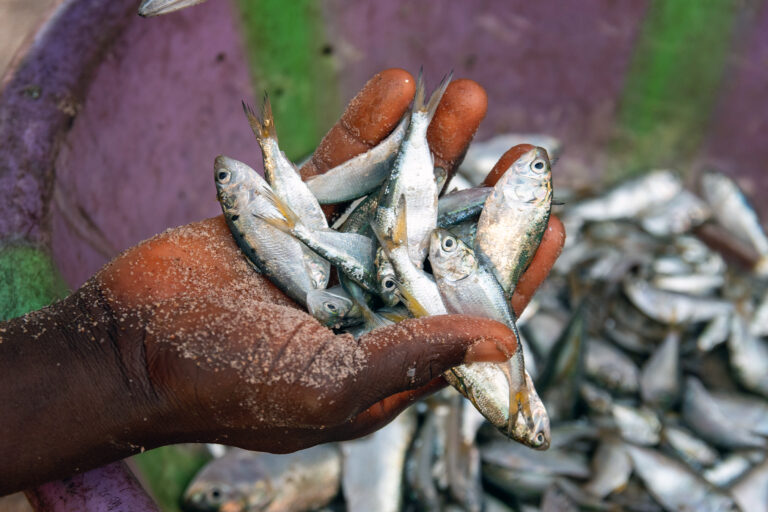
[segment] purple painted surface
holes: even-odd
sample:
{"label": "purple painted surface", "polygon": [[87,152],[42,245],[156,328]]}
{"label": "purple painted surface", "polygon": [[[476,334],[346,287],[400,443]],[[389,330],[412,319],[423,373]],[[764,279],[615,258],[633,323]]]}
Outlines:
{"label": "purple painted surface", "polygon": [[0,188],[4,196],[0,204],[0,239],[21,238],[36,242],[47,242],[48,205],[52,190],[52,180],[54,159],[61,141],[84,99],[92,71],[135,7],[135,1],[76,0],[63,2],[29,48],[24,59],[7,78],[0,96]]}
{"label": "purple painted surface", "polygon": [[414,73],[424,64],[428,90],[434,87],[444,73],[453,68],[456,76],[474,79],[486,88],[489,98],[489,112],[477,135],[480,140],[499,132],[546,132],[560,137],[565,144],[566,151],[557,168],[579,174],[581,169],[591,166],[599,148],[610,136],[618,98],[647,2],[617,2],[610,0],[591,0],[576,2],[553,0],[478,1],[474,2],[450,1],[432,2],[427,10],[420,2],[359,2],[352,0],[332,0],[326,3],[326,15],[331,28],[328,33],[340,62],[342,97],[351,97],[372,74],[386,67],[403,67]]}
{"label": "purple painted surface", "polygon": [[[768,3],[763,5],[751,26],[741,28],[740,35],[731,54],[731,67],[711,125],[712,130],[706,144],[706,154],[709,160],[735,177],[751,198],[760,198],[768,194],[768,145],[765,140],[768,129],[768,35]],[[756,200],[755,205],[764,223],[768,223],[768,201]]]}
{"label": "purple painted surface", "polygon": [[202,5],[170,15],[151,19],[133,18],[96,72],[87,97],[61,149],[56,164],[57,181],[53,204],[53,254],[67,282],[75,288],[118,252],[165,229],[221,213],[211,172],[214,156],[223,153],[260,168],[261,154],[241,110],[240,101],[253,96],[231,4],[224,0],[212,0]]}
{"label": "purple painted surface", "polygon": [[123,462],[116,462],[61,481],[48,483],[25,493],[37,512],[151,512],[159,510]]}

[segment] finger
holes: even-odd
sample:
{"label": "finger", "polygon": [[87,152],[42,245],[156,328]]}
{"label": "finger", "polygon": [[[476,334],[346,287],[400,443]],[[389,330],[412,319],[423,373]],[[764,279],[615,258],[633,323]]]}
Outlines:
{"label": "finger", "polygon": [[448,87],[429,126],[427,135],[430,148],[435,156],[435,165],[445,169],[449,180],[464,154],[487,111],[487,95],[484,89],[475,81],[468,79],[459,79],[452,82]]}
{"label": "finger", "polygon": [[406,390],[413,390],[425,385],[451,367],[464,363],[484,361],[502,362],[508,359],[517,349],[517,340],[513,332],[503,324],[489,319],[460,315],[442,315],[406,320],[395,325],[377,329],[362,337],[359,344],[364,353],[365,363],[352,379],[354,390],[351,400],[356,401],[360,411],[385,398]]}
{"label": "finger", "polygon": [[302,167],[301,174],[304,179],[324,172],[375,146],[391,132],[401,119],[413,97],[415,92],[415,83],[411,74],[401,69],[393,68],[382,71],[370,79],[361,90],[349,103],[344,113],[322,140],[309,162]]}
{"label": "finger", "polygon": [[509,149],[496,163],[483,182],[482,186],[493,187],[515,161],[528,152],[535,149],[535,146],[528,144],[519,144]]}
{"label": "finger", "polygon": [[404,391],[385,398],[376,403],[358,415],[350,422],[342,426],[336,427],[334,434],[338,440],[348,440],[365,436],[383,427],[389,423],[407,408],[415,403],[447,386],[446,380],[442,376],[434,379],[425,385],[416,389]]}
{"label": "finger", "polygon": [[511,300],[511,304],[516,315],[519,316],[530,301],[534,293],[549,274],[564,245],[566,236],[565,229],[561,221],[556,216],[551,216],[540,244],[528,268],[523,274],[518,282]]}

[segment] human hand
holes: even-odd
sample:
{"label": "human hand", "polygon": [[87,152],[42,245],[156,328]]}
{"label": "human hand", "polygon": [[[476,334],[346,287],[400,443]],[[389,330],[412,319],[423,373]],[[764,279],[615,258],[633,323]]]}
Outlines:
{"label": "human hand", "polygon": [[[221,216],[165,232],[129,250],[105,267],[69,300],[80,312],[86,304],[94,304],[85,317],[94,319],[84,335],[112,342],[108,364],[98,372],[100,382],[93,382],[93,364],[67,374],[71,388],[86,387],[88,404],[74,403],[74,409],[84,408],[79,420],[86,430],[68,439],[47,438],[52,450],[61,451],[62,442],[72,444],[71,457],[95,450],[81,445],[110,439],[114,449],[102,449],[65,467],[89,468],[145,448],[178,442],[216,442],[262,451],[287,452],[317,444],[362,436],[386,424],[411,403],[445,385],[442,372],[464,362],[504,360],[517,346],[509,328],[488,319],[446,316],[410,320],[372,332],[356,341],[349,335],[335,335],[296,305],[249,265]],[[304,178],[324,172],[376,144],[397,124],[413,97],[416,82],[406,71],[390,69],[373,76],[322,141],[312,160],[301,169]],[[486,92],[472,80],[456,80],[448,87],[429,130],[429,142],[437,163],[452,174],[486,112]],[[512,300],[518,315],[551,268],[565,240],[562,224],[553,217],[540,247]],[[49,471],[51,477],[67,475],[63,463]]]}

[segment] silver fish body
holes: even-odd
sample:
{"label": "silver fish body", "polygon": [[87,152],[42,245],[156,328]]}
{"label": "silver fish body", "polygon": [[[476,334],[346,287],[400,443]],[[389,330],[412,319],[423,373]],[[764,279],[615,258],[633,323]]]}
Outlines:
{"label": "silver fish body", "polygon": [[316,319],[325,326],[330,327],[338,328],[363,322],[362,313],[350,296],[342,286],[339,285],[334,287],[323,290],[311,290],[307,295],[306,305],[309,312]]}
{"label": "silver fish body", "polygon": [[768,342],[751,334],[747,320],[737,313],[732,318],[730,335],[727,342],[731,365],[738,380],[744,387],[763,396],[768,398]]}
{"label": "silver fish body", "polygon": [[682,407],[682,416],[686,424],[704,439],[717,446],[731,449],[744,448],[763,448],[767,445],[765,439],[738,425],[718,407],[700,381],[692,377],[688,377],[686,381]]}
{"label": "silver fish body", "polygon": [[376,273],[376,277],[380,290],[379,294],[386,306],[392,307],[401,302],[401,296],[397,285],[395,269],[380,246],[377,250],[375,258]]}
{"label": "silver fish body", "polygon": [[145,17],[152,17],[170,13],[188,7],[204,2],[206,0],[143,0],[138,10],[138,15]]}
{"label": "silver fish body", "polygon": [[742,477],[753,465],[751,454],[747,452],[739,451],[735,451],[726,456],[721,460],[710,468],[703,471],[702,475],[706,480],[719,487],[726,488]]}
{"label": "silver fish body", "polygon": [[711,466],[716,463],[719,458],[718,452],[686,429],[678,426],[665,425],[662,434],[664,442],[685,462],[694,469],[699,470],[703,467]]}
{"label": "silver fish body", "polygon": [[708,206],[694,194],[686,190],[682,190],[667,203],[644,214],[641,220],[641,224],[644,229],[656,236],[669,236],[684,233],[706,221],[712,215]]}
{"label": "silver fish body", "polygon": [[710,320],[717,316],[730,312],[734,308],[730,302],[713,298],[693,297],[688,295],[670,292],[653,287],[646,281],[636,278],[626,278],[624,282],[624,291],[633,304],[644,313],[655,320],[670,325],[681,325]]}
{"label": "silver fish body", "polygon": [[478,224],[474,247],[482,264],[492,270],[507,296],[511,296],[521,275],[527,268],[534,255],[548,224],[551,209],[552,193],[551,170],[545,149],[536,148],[521,156],[497,182],[485,203]]}
{"label": "silver fish body", "polygon": [[686,510],[706,512],[721,512],[732,511],[737,512],[739,508],[731,497],[724,491],[717,488],[702,478],[682,463],[649,449],[631,445],[626,445],[627,452],[632,460],[635,471],[643,481],[656,500],[668,510]]}
{"label": "silver fish body", "polygon": [[323,173],[307,180],[307,185],[317,199],[320,204],[334,204],[358,198],[375,190],[388,176],[399,147],[405,135],[409,122],[409,116],[405,115],[389,135],[374,147]]}
{"label": "silver fish body", "polygon": [[730,488],[730,492],[743,511],[756,512],[764,512],[768,511],[768,459],[751,470],[741,479]]}
{"label": "silver fish body", "polygon": [[[516,439],[533,447],[545,449],[550,443],[549,420],[544,411],[544,417],[532,418],[533,410],[528,414],[531,391],[528,387],[530,379],[526,373],[522,346],[519,344],[516,352],[508,362],[499,364],[489,363],[477,363],[454,368],[447,373],[446,379],[472,401],[485,416],[498,428],[509,435],[518,431],[515,415],[519,410],[509,402],[517,401],[526,423],[534,426],[524,439]],[[491,318],[505,324],[517,332],[514,315],[502,289],[491,272],[480,266],[472,250],[446,230],[437,229],[431,234],[430,261],[443,302],[449,312]]]}
{"label": "silver fish body", "polygon": [[664,409],[671,407],[679,395],[681,383],[681,374],[679,357],[680,347],[680,333],[671,330],[662,343],[646,362],[641,371],[640,384],[641,397],[645,403]]}
{"label": "silver fish body", "polygon": [[700,334],[697,340],[697,347],[701,352],[706,352],[727,341],[730,332],[731,320],[731,314],[726,313],[717,316],[710,321]]}
{"label": "silver fish body", "polygon": [[615,439],[609,438],[599,444],[592,461],[593,471],[590,479],[583,487],[585,491],[594,496],[604,498],[615,491],[619,491],[625,488],[632,472],[632,466],[631,461],[621,442]]}
{"label": "silver fish body", "polygon": [[223,456],[210,462],[196,476],[185,492],[184,497],[185,509],[200,512],[212,512],[220,510],[243,512],[265,512],[306,511],[324,506],[338,493],[341,477],[341,457],[337,446],[329,444],[317,446],[290,454],[278,455],[232,448]]}
{"label": "silver fish body", "polygon": [[652,411],[644,407],[638,409],[616,403],[611,406],[611,411],[614,421],[620,432],[623,439],[636,444],[650,446],[658,444],[662,426],[656,414]]}
{"label": "silver fish body", "polygon": [[438,202],[438,214],[437,227],[446,228],[470,220],[474,220],[479,216],[488,197],[493,189],[489,187],[482,187],[467,189],[450,193],[441,197]]}
{"label": "silver fish body", "polygon": [[343,462],[342,484],[347,510],[353,511],[396,512],[401,509],[401,502],[403,478],[403,466],[416,429],[416,413],[413,407],[407,409],[385,427],[363,438],[340,443]]}
{"label": "silver fish body", "polygon": [[725,416],[730,419],[737,425],[751,432],[764,436],[768,436],[768,404],[765,400],[752,395],[748,395],[734,392],[717,391],[709,394],[715,406],[720,409]]}
{"label": "silver fish body", "polygon": [[701,187],[704,198],[710,205],[718,222],[722,225],[732,234],[751,245],[761,257],[756,270],[763,274],[768,272],[768,238],[761,224],[756,212],[736,183],[726,175],[715,171],[705,172],[701,179]]}
{"label": "silver fish body", "polygon": [[602,340],[595,338],[590,338],[585,347],[585,371],[587,376],[609,389],[623,393],[636,393],[639,388],[639,371],[635,363],[618,348]]}
{"label": "silver fish body", "polygon": [[323,269],[308,266],[305,256],[306,247],[297,240],[256,217],[253,213],[271,213],[272,208],[263,196],[263,192],[269,190],[269,186],[257,172],[243,163],[220,155],[215,161],[214,172],[217,189],[217,196],[222,206],[225,218],[237,243],[252,263],[290,297],[302,305],[306,304],[306,296],[311,290],[324,287],[328,279],[328,274],[311,274]]}
{"label": "silver fish body", "polygon": [[434,174],[433,158],[427,142],[427,129],[451,78],[450,73],[432,94],[428,103],[424,103],[425,95],[423,79],[420,73],[408,128],[394,161],[390,175],[381,188],[378,207],[372,220],[372,224],[379,237],[391,237],[400,216],[404,214],[407,227],[405,244],[413,264],[420,268],[427,254],[430,233],[436,227],[438,207],[438,192]]}

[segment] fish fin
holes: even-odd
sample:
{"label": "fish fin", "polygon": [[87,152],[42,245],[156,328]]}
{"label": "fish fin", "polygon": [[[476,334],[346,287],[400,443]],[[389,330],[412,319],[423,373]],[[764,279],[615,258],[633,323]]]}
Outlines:
{"label": "fish fin", "polygon": [[419,70],[415,94],[413,101],[412,111],[414,112],[427,110],[424,104],[425,98],[425,86],[423,76],[423,66],[421,66]]}
{"label": "fish fin", "polygon": [[427,116],[431,121],[441,100],[446,90],[452,79],[453,73],[452,69],[442,80],[439,85],[432,94],[426,107]]}
{"label": "fish fin", "polygon": [[407,220],[406,211],[407,207],[405,195],[401,195],[398,201],[398,205],[396,210],[397,214],[397,219],[391,235],[391,238],[395,245],[402,245],[406,244],[408,239],[407,234]]}
{"label": "fish fin", "polygon": [[252,131],[259,141],[262,141],[271,138],[277,140],[277,136],[270,100],[265,91],[261,112],[261,117],[256,114],[252,106],[242,100],[242,106]]}
{"label": "fish fin", "polygon": [[375,329],[393,324],[394,322],[383,316],[378,314],[371,309],[367,304],[357,301],[357,303],[361,309],[362,315],[364,319],[366,326],[369,326],[373,329]]}
{"label": "fish fin", "polygon": [[403,301],[407,308],[415,318],[430,316],[428,312],[420,302],[395,278],[395,283],[401,295]]}
{"label": "fish fin", "polygon": [[274,210],[270,212],[261,211],[253,212],[255,217],[266,222],[276,228],[289,234],[300,222],[299,218],[288,205],[283,202],[271,189],[264,189],[260,194]]}

